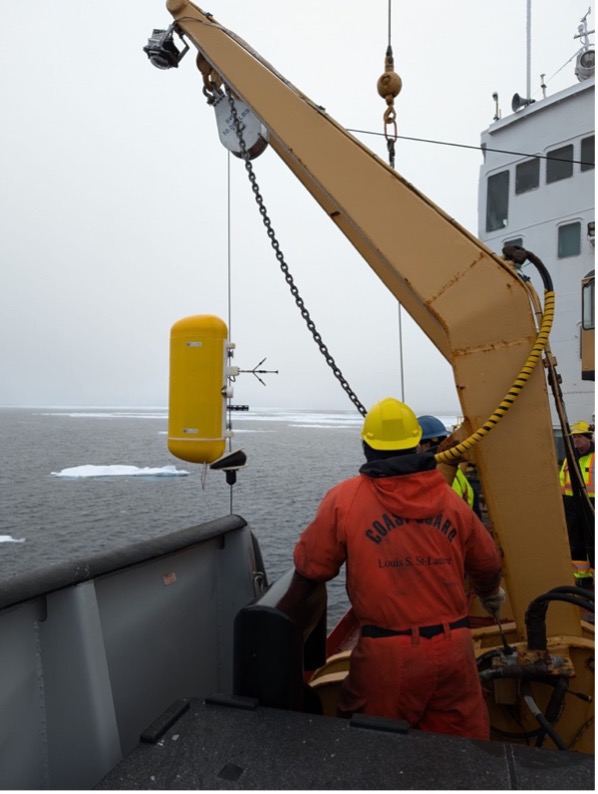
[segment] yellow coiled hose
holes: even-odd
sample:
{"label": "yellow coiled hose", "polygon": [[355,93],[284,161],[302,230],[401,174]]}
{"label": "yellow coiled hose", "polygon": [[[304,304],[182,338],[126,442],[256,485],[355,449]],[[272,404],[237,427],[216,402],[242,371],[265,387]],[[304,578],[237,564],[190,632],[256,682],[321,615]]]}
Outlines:
{"label": "yellow coiled hose", "polygon": [[544,293],[544,310],[539,330],[534,344],[525,363],[511,387],[495,411],[482,426],[466,439],[455,446],[436,454],[435,459],[437,463],[452,464],[468,452],[490,432],[506,414],[524,388],[547,345],[554,318],[555,308],[555,292],[547,289]]}

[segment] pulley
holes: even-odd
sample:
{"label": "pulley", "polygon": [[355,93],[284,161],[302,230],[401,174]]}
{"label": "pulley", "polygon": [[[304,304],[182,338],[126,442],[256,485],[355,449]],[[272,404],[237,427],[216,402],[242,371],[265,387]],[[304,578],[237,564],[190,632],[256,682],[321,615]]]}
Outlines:
{"label": "pulley", "polygon": [[[243,157],[233,116],[227,99],[222,89],[222,80],[202,54],[198,53],[196,61],[197,67],[202,74],[204,86],[203,91],[208,103],[215,109],[218,134],[222,145],[235,156],[242,159]],[[237,97],[233,95],[233,100],[238,118],[241,123],[242,134],[249,159],[256,159],[268,146],[268,131],[249,107]]]}

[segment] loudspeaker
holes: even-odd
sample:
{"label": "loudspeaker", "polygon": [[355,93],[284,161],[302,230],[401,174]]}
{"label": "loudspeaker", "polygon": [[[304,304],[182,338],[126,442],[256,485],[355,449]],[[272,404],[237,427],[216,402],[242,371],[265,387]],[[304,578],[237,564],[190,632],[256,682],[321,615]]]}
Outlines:
{"label": "loudspeaker", "polygon": [[530,98],[523,98],[517,93],[515,93],[512,99],[511,107],[513,112],[515,112],[535,102],[535,100]]}

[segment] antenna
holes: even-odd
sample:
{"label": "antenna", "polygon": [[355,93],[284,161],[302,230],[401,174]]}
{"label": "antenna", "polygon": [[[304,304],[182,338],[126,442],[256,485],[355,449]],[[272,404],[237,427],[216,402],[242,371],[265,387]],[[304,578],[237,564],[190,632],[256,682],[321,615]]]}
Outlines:
{"label": "antenna", "polygon": [[531,96],[531,0],[527,0],[526,15],[526,98],[521,97],[518,93],[515,93],[512,99],[511,107],[513,112],[523,109],[535,101]]}
{"label": "antenna", "polygon": [[591,11],[591,6],[580,21],[581,23],[578,27],[578,33],[573,37],[580,39],[582,46],[577,55],[575,70],[575,75],[580,82],[593,76],[595,72],[595,52],[589,40],[589,35],[594,33],[594,30],[588,31],[587,18]]}
{"label": "antenna", "polygon": [[498,121],[500,119],[501,115],[499,104],[499,96],[497,92],[492,93],[492,99],[494,100],[495,106],[495,111],[493,119],[494,121]]}
{"label": "antenna", "polygon": [[264,381],[259,376],[259,374],[278,374],[278,370],[273,370],[257,369],[267,360],[264,357],[255,367],[249,370],[245,370],[241,369],[238,370],[239,373],[248,373],[253,374],[262,385],[266,385]]}
{"label": "antenna", "polygon": [[527,0],[526,21],[526,96],[531,97],[531,0]]}

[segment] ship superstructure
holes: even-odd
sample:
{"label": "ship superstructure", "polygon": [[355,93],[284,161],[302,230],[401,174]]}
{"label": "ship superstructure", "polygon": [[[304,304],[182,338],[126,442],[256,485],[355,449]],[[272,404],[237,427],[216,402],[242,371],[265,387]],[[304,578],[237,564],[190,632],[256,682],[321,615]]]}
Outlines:
{"label": "ship superstructure", "polygon": [[[535,101],[515,94],[512,101],[512,114],[500,119],[498,109],[494,122],[480,136],[485,159],[480,171],[478,237],[494,251],[500,253],[505,244],[518,244],[538,255],[550,271],[556,295],[556,316],[550,339],[550,346],[557,359],[558,370],[562,377],[562,389],[570,421],[592,421],[594,410],[594,384],[583,378],[581,356],[582,307],[582,280],[594,271],[594,229],[595,207],[594,190],[595,104],[594,51],[589,42],[585,17],[579,30],[584,44],[577,54],[575,70],[578,82],[563,90]],[[593,279],[592,290],[586,293],[592,305],[586,307],[586,327],[588,316],[593,328]],[[541,294],[542,286],[531,268],[522,271],[531,277]]]}

